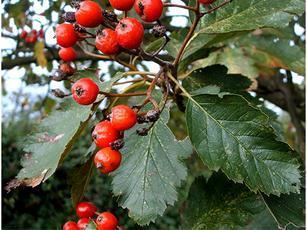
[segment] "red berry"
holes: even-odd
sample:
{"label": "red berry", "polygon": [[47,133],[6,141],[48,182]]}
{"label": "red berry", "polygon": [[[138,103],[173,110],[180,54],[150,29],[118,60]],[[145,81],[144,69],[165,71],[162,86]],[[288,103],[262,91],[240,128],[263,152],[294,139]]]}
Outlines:
{"label": "red berry", "polygon": [[115,170],[118,168],[121,162],[121,153],[118,151],[114,150],[113,151],[111,147],[106,147],[97,152],[94,159],[95,166],[103,173],[106,174]]}
{"label": "red berry", "polygon": [[92,133],[92,136],[96,145],[101,148],[109,147],[111,143],[115,141],[120,138],[120,134],[112,125],[110,121],[105,120],[97,124],[94,129]]}
{"label": "red berry", "polygon": [[121,47],[128,49],[134,49],[138,48],[141,44],[143,39],[144,33],[144,29],[141,23],[136,19],[127,17],[120,20],[120,21],[116,27],[115,31],[116,30],[118,42]]}
{"label": "red berry", "polygon": [[32,34],[30,34],[25,38],[25,42],[28,43],[35,43],[37,40],[37,36]]}
{"label": "red berry", "polygon": [[123,131],[129,129],[134,126],[137,122],[137,115],[134,110],[129,107],[125,105],[119,105],[112,108],[112,112],[110,116],[110,120],[114,128],[120,131]]}
{"label": "red berry", "polygon": [[71,47],[67,47],[69,48],[61,48],[58,54],[59,54],[59,57],[64,61],[68,62],[73,61],[75,60],[77,55],[76,54],[75,50]]}
{"label": "red berry", "polygon": [[92,79],[88,78],[82,78],[74,83],[72,87],[72,95],[74,100],[79,104],[84,105],[88,105],[93,103],[96,99],[99,92],[99,88],[98,86]]}
{"label": "red berry", "polygon": [[44,33],[43,29],[40,29],[38,35],[40,38],[44,38]]}
{"label": "red berry", "polygon": [[134,6],[134,8],[136,12],[142,19],[143,20],[147,22],[151,22],[155,21],[159,19],[162,13],[163,9],[163,4],[161,0],[136,0]]}
{"label": "red berry", "polygon": [[217,0],[198,0],[201,4],[208,5],[216,1]]}
{"label": "red berry", "polygon": [[117,36],[116,32],[111,29],[105,28],[107,29],[102,30],[102,32],[101,33],[97,35],[95,43],[97,49],[107,55],[113,55],[117,53],[118,53],[120,47],[117,41]]}
{"label": "red berry", "polygon": [[89,218],[81,218],[77,223],[78,229],[81,230],[85,230],[87,225],[89,224],[90,220]]}
{"label": "red berry", "polygon": [[78,230],[78,227],[76,223],[72,221],[69,221],[64,224],[62,229],[65,230]]}
{"label": "red berry", "polygon": [[103,21],[103,14],[102,9],[99,4],[93,1],[82,1],[81,3],[80,1],[80,6],[78,10],[77,10],[75,14],[76,22],[80,25],[84,27],[88,27],[93,28],[99,26]]}
{"label": "red berry", "polygon": [[76,213],[79,218],[89,218],[93,217],[95,213],[97,210],[97,208],[93,203],[89,202],[79,202],[76,208]]}
{"label": "red berry", "polygon": [[30,33],[34,35],[37,35],[37,30],[33,29],[33,31],[32,29]]}
{"label": "red berry", "polygon": [[133,6],[135,0],[109,0],[110,3],[113,8],[121,11],[129,11]]}
{"label": "red berry", "polygon": [[63,47],[68,48],[66,47],[71,47],[77,42],[78,38],[77,34],[76,33],[72,24],[62,23],[63,24],[59,24],[56,28],[56,34],[57,44]]}
{"label": "red berry", "polygon": [[23,30],[20,35],[20,38],[25,39],[27,37],[28,33],[24,30]]}
{"label": "red berry", "polygon": [[97,217],[96,222],[97,225],[99,230],[115,230],[118,224],[118,220],[117,219],[112,213],[108,212],[103,212]]}

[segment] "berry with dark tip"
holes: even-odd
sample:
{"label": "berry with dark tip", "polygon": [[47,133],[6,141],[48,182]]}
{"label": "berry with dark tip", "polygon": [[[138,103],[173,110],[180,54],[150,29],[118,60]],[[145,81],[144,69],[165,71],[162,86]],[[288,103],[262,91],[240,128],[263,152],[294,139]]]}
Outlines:
{"label": "berry with dark tip", "polygon": [[74,83],[72,87],[72,95],[74,100],[79,104],[83,105],[87,105],[91,104],[95,101],[97,97],[99,92],[99,88],[98,86],[92,79],[88,78],[82,78]]}
{"label": "berry with dark tip", "polygon": [[121,162],[121,154],[120,152],[116,150],[112,150],[112,148],[111,147],[107,147],[100,150],[95,154],[94,161],[95,165],[102,173],[106,174],[111,172],[117,169],[119,166]]}

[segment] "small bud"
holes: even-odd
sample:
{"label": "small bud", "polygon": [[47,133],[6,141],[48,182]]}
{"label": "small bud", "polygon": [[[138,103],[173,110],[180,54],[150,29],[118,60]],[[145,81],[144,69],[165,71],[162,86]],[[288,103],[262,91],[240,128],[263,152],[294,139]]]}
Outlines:
{"label": "small bud", "polygon": [[118,22],[117,16],[114,12],[110,11],[104,11],[103,14],[103,16],[107,19],[112,22]]}
{"label": "small bud", "polygon": [[73,12],[66,12],[62,17],[65,22],[73,23],[76,22],[75,13]]}
{"label": "small bud", "polygon": [[57,88],[58,89],[52,89],[51,92],[54,96],[60,98],[65,98],[63,97],[67,96],[62,90]]}
{"label": "small bud", "polygon": [[140,115],[138,115],[137,118],[138,125],[139,124],[147,123],[148,122],[146,118],[144,116]]}
{"label": "small bud", "polygon": [[136,133],[140,136],[146,136],[148,133],[148,129],[146,128],[141,128],[137,130]]}
{"label": "small bud", "polygon": [[74,30],[77,32],[82,33],[86,33],[86,29],[83,27],[77,24],[74,25]]}
{"label": "small bud", "polygon": [[160,116],[160,111],[158,110],[149,110],[146,115],[146,119],[151,122],[154,122],[158,120]]}
{"label": "small bud", "polygon": [[156,25],[153,27],[153,31],[152,31],[154,36],[158,38],[159,37],[163,37],[166,33],[166,27],[162,25]]}
{"label": "small bud", "polygon": [[124,140],[123,139],[119,139],[115,141],[110,144],[110,146],[112,149],[113,150],[118,150],[124,147]]}
{"label": "small bud", "polygon": [[56,71],[51,77],[52,80],[56,81],[60,81],[68,79],[67,78],[67,76],[62,70],[58,69],[60,70],[56,70]]}

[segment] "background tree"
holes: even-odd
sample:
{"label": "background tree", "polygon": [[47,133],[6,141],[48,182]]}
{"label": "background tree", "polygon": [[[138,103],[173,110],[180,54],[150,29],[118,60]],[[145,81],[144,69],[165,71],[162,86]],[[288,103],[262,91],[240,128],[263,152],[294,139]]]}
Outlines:
{"label": "background tree", "polygon": [[[95,150],[89,134],[93,126],[106,115],[109,103],[102,103],[94,115],[90,107],[80,107],[69,100],[57,98],[52,90],[59,88],[66,93],[70,91],[71,81],[54,82],[52,78],[62,62],[59,57],[54,35],[55,26],[62,21],[61,15],[70,9],[70,1],[3,1],[2,28],[2,58],[3,132],[3,183],[10,192],[3,191],[3,229],[50,229],[61,228],[62,224],[75,216],[73,205],[84,198],[94,202],[101,210],[110,210],[117,215],[123,228],[133,229],[145,224],[144,229],[199,229],[246,228],[257,229],[304,228],[304,179],[300,177],[305,171],[305,80],[305,17],[303,0],[268,1],[264,0],[253,1],[239,0],[227,1],[219,0],[210,6],[200,6],[201,12],[212,12],[205,15],[199,14],[197,1],[164,2],[164,11],[160,21],[166,28],[167,36],[157,39],[151,33],[154,24],[144,23],[146,31],[142,47],[148,54],[163,48],[155,57],[143,55],[144,60],[136,59],[134,68],[143,71],[157,72],[159,60],[175,64],[175,71],[166,77],[172,84],[172,107],[168,104],[151,131],[151,135],[161,137],[160,141],[171,140],[173,148],[157,149],[156,144],[146,137],[138,137],[131,130],[125,138],[124,163],[112,177],[102,176],[91,166],[91,157]],[[130,70],[132,54],[122,53],[113,60],[103,60],[89,47],[77,47],[76,77],[89,76],[93,78],[98,74],[104,87],[121,78],[126,78],[121,73]],[[135,156],[163,168],[162,176],[156,177],[154,171],[138,174],[127,163],[136,161]],[[129,93],[136,89],[137,82],[113,86],[111,94],[119,94],[124,90]],[[32,29],[45,32],[38,40],[32,41],[21,38],[21,31],[26,30],[30,33]],[[140,102],[136,97],[114,99],[109,102],[135,105]],[[150,158],[141,147],[129,151],[129,146],[140,146],[145,143],[154,155]],[[55,144],[49,139],[62,132],[70,134]],[[174,168],[163,167],[163,161],[155,161],[156,157],[170,159]],[[160,186],[147,188],[146,180],[150,176]],[[143,194],[145,203],[131,202],[138,194]],[[107,1],[97,1],[105,9],[112,9]],[[152,93],[156,99],[161,97],[159,87]],[[21,168],[19,161],[22,157],[23,164],[17,180],[12,180]],[[144,184],[131,189],[128,184]],[[136,90],[141,91],[147,90],[143,85]],[[11,190],[22,185],[36,188],[23,187]],[[175,140],[168,126],[179,141]],[[142,163],[136,171],[142,171]],[[133,10],[128,13],[136,17]],[[180,160],[185,159],[183,166]]]}

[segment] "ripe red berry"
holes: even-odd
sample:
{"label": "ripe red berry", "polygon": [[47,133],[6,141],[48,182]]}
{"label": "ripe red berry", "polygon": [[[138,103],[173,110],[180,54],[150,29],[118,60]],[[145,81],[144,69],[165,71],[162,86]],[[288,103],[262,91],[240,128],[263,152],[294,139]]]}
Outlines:
{"label": "ripe red berry", "polygon": [[37,35],[37,30],[33,29],[33,31],[32,29],[30,33],[34,35]]}
{"label": "ripe red berry", "polygon": [[136,12],[142,19],[143,20],[147,22],[151,22],[155,21],[159,19],[162,13],[163,9],[163,4],[161,0],[136,0],[134,6],[134,8]]}
{"label": "ripe red berry", "polygon": [[118,224],[118,220],[117,219],[112,213],[108,212],[103,212],[97,217],[96,222],[97,225],[99,230],[115,230]]}
{"label": "ripe red berry", "polygon": [[129,11],[133,6],[135,0],[109,0],[110,3],[113,8],[121,11]]}
{"label": "ripe red berry", "polygon": [[69,221],[64,224],[62,229],[65,230],[78,230],[78,227],[76,223],[72,221]]}
{"label": "ripe red berry", "polygon": [[62,23],[63,24],[59,24],[56,28],[56,34],[57,44],[63,47],[68,48],[66,47],[71,47],[77,42],[78,38],[77,34],[76,33],[72,24]]}
{"label": "ripe red berry", "polygon": [[198,0],[199,2],[200,3],[206,5],[208,5],[216,1],[217,0]]}
{"label": "ripe red berry", "polygon": [[28,43],[35,43],[37,40],[37,36],[32,34],[30,34],[25,38],[25,42]]}
{"label": "ripe red berry", "polygon": [[103,173],[106,174],[115,170],[118,168],[121,162],[121,153],[118,151],[114,150],[113,151],[111,147],[106,147],[97,152],[94,158],[94,162],[96,167]]}
{"label": "ripe red berry", "polygon": [[83,1],[79,3],[79,9],[76,11],[75,16],[76,22],[80,25],[84,27],[88,27],[93,28],[99,26],[103,21],[103,14],[102,9],[99,4],[93,1]]}
{"label": "ripe red berry", "polygon": [[78,229],[81,230],[85,230],[87,225],[89,224],[90,220],[89,218],[81,218],[77,223]]}
{"label": "ripe red berry", "polygon": [[82,78],[74,83],[72,87],[72,95],[74,100],[79,104],[84,105],[88,105],[93,103],[96,99],[99,92],[99,88],[98,86],[92,79],[88,78]]}
{"label": "ripe red berry", "polygon": [[94,129],[92,133],[92,136],[96,145],[101,148],[109,147],[112,142],[116,141],[120,137],[120,133],[114,128],[110,121],[105,120],[97,124]]}
{"label": "ripe red berry", "polygon": [[117,36],[116,32],[111,29],[105,28],[107,29],[102,30],[102,32],[97,35],[95,43],[97,49],[107,55],[113,55],[117,53],[118,53],[120,47],[117,41]]}
{"label": "ripe red berry", "polygon": [[40,29],[38,33],[38,37],[43,38],[44,38],[44,33],[43,29]]}
{"label": "ripe red berry", "polygon": [[110,120],[114,128],[120,131],[123,131],[128,129],[134,126],[137,122],[137,115],[135,111],[128,106],[124,105],[119,105],[112,108],[112,112],[110,116]]}
{"label": "ripe red berry", "polygon": [[61,48],[58,53],[60,58],[64,61],[68,62],[73,61],[75,60],[77,55],[76,54],[75,50],[71,47],[67,47],[69,48]]}
{"label": "ripe red berry", "polygon": [[79,218],[89,218],[93,217],[95,213],[97,210],[97,208],[93,203],[89,202],[79,202],[76,208],[76,213]]}
{"label": "ripe red berry", "polygon": [[118,42],[121,47],[128,49],[134,49],[138,48],[141,44],[143,39],[144,33],[144,29],[141,23],[136,19],[127,17],[120,20],[120,21],[116,27],[115,32],[116,30]]}
{"label": "ripe red berry", "polygon": [[27,37],[28,33],[24,30],[20,33],[20,38],[25,39]]}

